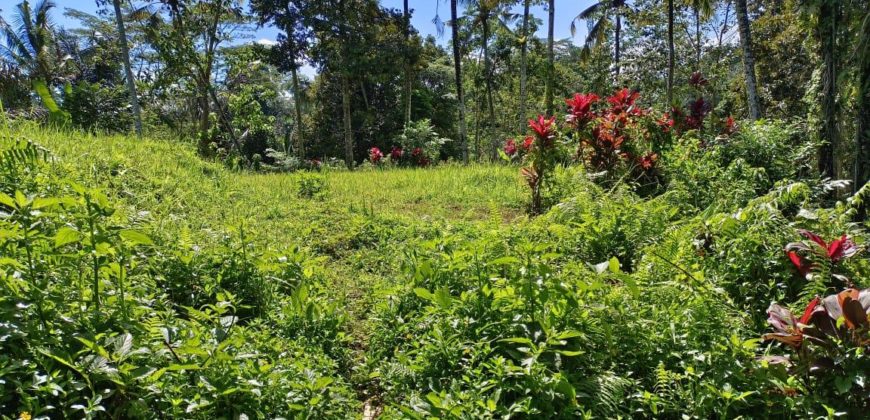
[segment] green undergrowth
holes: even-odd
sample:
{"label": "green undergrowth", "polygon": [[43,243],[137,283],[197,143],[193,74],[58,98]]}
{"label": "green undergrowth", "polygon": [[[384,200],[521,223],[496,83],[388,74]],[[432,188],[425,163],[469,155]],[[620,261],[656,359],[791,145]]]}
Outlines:
{"label": "green undergrowth", "polygon": [[[105,417],[240,418],[358,418],[367,407],[387,418],[595,417],[713,418],[853,415],[863,408],[847,396],[865,393],[863,373],[839,372],[821,380],[765,362],[764,356],[782,354],[781,348],[758,339],[767,330],[765,309],[774,300],[798,309],[812,296],[833,291],[832,272],[865,286],[870,264],[863,255],[823,267],[828,276],[800,277],[784,255],[783,246],[800,238],[798,229],[810,229],[826,238],[848,235],[863,251],[868,239],[863,226],[853,222],[855,201],[834,202],[830,194],[835,185],[802,175],[807,151],[791,147],[793,128],[763,122],[726,143],[703,146],[687,138],[662,155],[662,191],[641,197],[627,183],[603,188],[579,168],[558,169],[543,199],[554,206],[542,216],[529,219],[517,167],[505,165],[280,173],[239,172],[199,159],[191,146],[161,141],[55,132],[24,124],[4,129],[0,146],[0,374],[0,416]],[[754,149],[768,147],[763,160]]]}

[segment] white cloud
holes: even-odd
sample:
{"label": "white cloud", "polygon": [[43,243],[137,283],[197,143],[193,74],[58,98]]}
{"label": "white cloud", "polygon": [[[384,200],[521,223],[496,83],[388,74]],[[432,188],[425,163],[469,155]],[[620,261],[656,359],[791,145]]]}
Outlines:
{"label": "white cloud", "polygon": [[258,44],[266,46],[274,46],[278,44],[276,41],[267,39],[266,38],[262,38],[255,42]]}

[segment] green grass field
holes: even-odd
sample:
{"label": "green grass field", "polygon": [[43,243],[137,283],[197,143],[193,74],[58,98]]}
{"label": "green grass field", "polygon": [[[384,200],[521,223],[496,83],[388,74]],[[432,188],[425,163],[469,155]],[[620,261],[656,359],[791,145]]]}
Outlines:
{"label": "green grass field", "polygon": [[[869,241],[852,221],[853,202],[825,208],[816,201],[824,188],[815,180],[794,181],[793,158],[757,159],[759,141],[779,156],[792,149],[782,126],[758,124],[730,141],[700,151],[694,143],[680,144],[663,156],[668,183],[660,194],[642,196],[629,185],[603,186],[584,176],[583,167],[559,168],[547,197],[555,207],[541,216],[527,217],[528,192],[515,165],[444,165],[422,169],[325,169],[319,172],[274,173],[234,170],[199,158],[191,145],[178,142],[53,131],[23,122],[0,130],[0,338],[0,415],[111,418],[150,418],[158,412],[174,418],[358,418],[373,414],[388,418],[541,418],[692,417],[697,418],[780,417],[793,410],[811,414],[840,400],[800,389],[784,408],[770,404],[772,389],[797,389],[794,376],[760,358],[781,351],[762,340],[770,301],[804,302],[808,296],[825,294],[831,288],[817,277],[800,278],[782,250],[810,229],[824,238],[838,238],[842,251],[836,262],[817,266],[862,282],[870,270],[866,258],[857,257]],[[860,370],[865,358],[848,356],[849,369]],[[808,258],[828,258],[828,248]]]}
{"label": "green grass field", "polygon": [[[259,173],[230,170],[219,164],[202,161],[189,145],[149,139],[56,132],[27,125],[15,128],[16,134],[31,140],[50,151],[53,161],[47,168],[48,175],[60,182],[72,182],[101,189],[119,204],[119,210],[145,230],[170,242],[180,237],[204,249],[222,247],[226,235],[244,235],[246,240],[263,249],[279,249],[298,245],[316,258],[321,258],[330,297],[348,310],[354,357],[359,368],[364,365],[372,309],[381,304],[392,284],[403,276],[398,263],[405,257],[401,242],[437,229],[473,229],[525,220],[525,191],[515,167],[502,165],[442,166],[425,169],[403,169],[350,171],[325,169],[319,173]],[[311,198],[300,194],[300,182],[314,178],[323,184]]]}

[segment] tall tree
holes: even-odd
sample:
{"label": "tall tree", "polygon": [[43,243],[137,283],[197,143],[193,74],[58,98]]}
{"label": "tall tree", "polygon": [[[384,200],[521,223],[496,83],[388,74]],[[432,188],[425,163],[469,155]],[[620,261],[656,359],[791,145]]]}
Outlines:
{"label": "tall tree", "polygon": [[273,51],[272,60],[280,70],[285,71],[290,70],[293,93],[295,121],[293,137],[295,141],[296,155],[301,159],[305,159],[305,138],[302,111],[304,96],[301,92],[298,73],[310,35],[310,30],[305,21],[305,3],[299,0],[254,0],[250,5],[259,18],[260,26],[271,21],[285,33],[278,36],[278,45]]}
{"label": "tall tree", "polygon": [[[857,112],[856,129],[856,146],[853,187],[856,192],[870,180],[870,14],[867,14],[861,24],[858,36],[858,46],[856,53],[858,69],[857,84],[858,95],[856,108]],[[866,203],[862,212],[866,214]]]}
{"label": "tall tree", "polygon": [[[491,27],[493,20],[502,10],[500,8],[506,4],[503,0],[465,0],[463,1],[471,7],[471,27],[481,27],[481,46],[484,64],[483,74],[485,89],[485,104],[488,115],[487,124],[494,124],[497,122],[494,105],[493,96],[493,72],[492,63],[490,55],[490,42],[492,34]],[[491,140],[490,154],[493,159],[497,156],[497,141],[494,136]]]}
{"label": "tall tree", "polygon": [[819,151],[818,170],[825,177],[832,178],[836,177],[835,166],[835,152],[839,139],[836,122],[837,68],[836,62],[837,58],[836,54],[839,14],[839,0],[820,0],[816,31],[819,41],[820,52],[823,59],[823,65],[821,89],[820,95],[821,99],[821,113],[822,120],[819,129],[822,144]]}
{"label": "tall tree", "polygon": [[[160,10],[152,15],[147,32],[149,40],[165,66],[161,74],[162,84],[173,84],[178,78],[190,80],[194,87],[193,94],[197,104],[199,116],[198,131],[198,145],[200,153],[205,154],[209,153],[209,145],[213,140],[210,135],[212,103],[214,103],[219,125],[224,133],[231,137],[233,145],[237,150],[241,149],[239,138],[236,134],[227,111],[217,96],[213,81],[219,46],[228,39],[234,28],[243,22],[242,0],[161,0],[162,6]],[[165,12],[167,21],[161,12]]]}
{"label": "tall tree", "polygon": [[59,73],[64,61],[57,53],[55,39],[54,22],[51,18],[50,11],[57,6],[52,0],[44,0],[36,3],[34,7],[26,0],[16,6],[16,13],[11,24],[0,18],[0,34],[4,38],[3,43],[0,47],[0,53],[8,62],[16,64],[31,81],[35,80],[48,84],[52,83]]}
{"label": "tall tree", "polygon": [[522,24],[522,32],[520,40],[520,45],[521,49],[520,54],[521,58],[520,69],[520,87],[519,110],[519,119],[518,117],[519,130],[522,130],[527,112],[527,83],[528,61],[529,24],[530,14],[530,8],[531,0],[524,0]]}
{"label": "tall tree", "polygon": [[673,90],[675,66],[674,28],[674,0],[667,0],[667,10],[668,52],[668,70],[667,75],[666,98],[667,102],[666,109],[669,109],[673,104]]}
{"label": "tall tree", "polygon": [[123,16],[121,8],[121,0],[112,0],[117,28],[120,51],[125,73],[125,81],[134,118],[135,130],[138,137],[142,138],[142,124],[140,108],[138,97],[136,90],[135,81],[130,60],[129,48],[126,33]]}
{"label": "tall tree", "polygon": [[467,164],[469,160],[468,145],[465,116],[466,112],[463,93],[461,65],[462,61],[461,46],[461,41],[459,35],[459,24],[457,8],[457,0],[450,0],[451,14],[451,22],[452,44],[456,90],[459,110],[459,136],[462,153],[463,163]]}
{"label": "tall tree", "polygon": [[545,91],[545,109],[548,116],[553,115],[554,111],[554,94],[555,72],[554,39],[555,9],[555,0],[549,0],[548,7],[548,29],[547,52],[547,77]]}
{"label": "tall tree", "polygon": [[695,26],[695,56],[696,70],[700,70],[699,66],[700,66],[702,47],[702,35],[701,24],[703,20],[708,19],[714,14],[714,0],[684,0],[684,3],[692,9]]}
{"label": "tall tree", "polygon": [[620,73],[621,39],[622,35],[622,13],[627,4],[627,0],[600,0],[584,10],[573,19],[571,25],[571,29],[572,37],[576,32],[576,22],[580,20],[590,21],[594,18],[596,19],[589,31],[586,37],[581,55],[584,60],[589,58],[591,49],[605,42],[607,38],[607,26],[609,26],[609,21],[610,15],[613,15],[614,21],[614,73],[618,80]]}
{"label": "tall tree", "polygon": [[747,0],[735,0],[735,5],[741,44],[743,55],[744,72],[750,120],[758,120],[761,116],[755,71],[755,62],[753,52],[749,17],[747,9]]}
{"label": "tall tree", "polygon": [[[325,73],[338,78],[340,87],[345,164],[349,169],[355,165],[354,154],[356,146],[353,127],[353,111],[352,102],[354,90],[359,87],[364,99],[368,104],[363,80],[358,77],[367,72],[366,63],[367,55],[371,52],[366,48],[375,42],[378,25],[373,21],[381,18],[383,14],[377,2],[373,0],[324,0],[316,2],[308,2],[310,10],[307,14],[313,30],[315,43],[312,48],[313,57],[323,70],[321,74]],[[400,27],[401,19],[389,22],[396,27]]]}
{"label": "tall tree", "polygon": [[406,53],[405,54],[405,63],[404,92],[403,97],[405,104],[405,124],[407,125],[411,120],[413,76],[412,75],[412,59],[410,56],[410,50],[411,18],[408,0],[404,0],[403,5],[404,28],[403,29]]}

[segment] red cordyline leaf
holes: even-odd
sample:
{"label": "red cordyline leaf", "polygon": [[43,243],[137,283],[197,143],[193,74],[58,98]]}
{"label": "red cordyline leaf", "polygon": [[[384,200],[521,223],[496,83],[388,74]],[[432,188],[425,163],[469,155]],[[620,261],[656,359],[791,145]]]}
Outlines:
{"label": "red cordyline leaf", "polygon": [[827,243],[818,235],[814,233],[807,230],[802,229],[798,231],[801,235],[810,240],[811,240],[819,245],[823,248],[827,249]]}
{"label": "red cordyline leaf", "polygon": [[532,149],[534,141],[534,138],[531,136],[526,136],[523,141],[522,146],[523,149],[527,152],[528,152]]}
{"label": "red cordyline leaf", "polygon": [[639,159],[639,165],[643,170],[648,171],[654,168],[655,164],[658,159],[658,154],[650,152],[645,155]]}
{"label": "red cordyline leaf", "polygon": [[818,296],[810,301],[799,321],[789,310],[775,303],[771,304],[767,311],[769,316],[768,323],[774,328],[775,333],[765,334],[762,338],[766,340],[775,340],[795,348],[799,348],[802,344],[804,335],[802,330],[809,325],[810,320],[820,303]]}
{"label": "red cordyline leaf", "polygon": [[611,112],[615,113],[619,113],[633,111],[637,113],[642,111],[634,108],[635,102],[639,97],[639,93],[631,91],[627,88],[625,88],[617,91],[614,95],[607,98],[607,100],[611,105]]}
{"label": "red cordyline leaf", "polygon": [[833,262],[837,262],[845,258],[851,257],[857,253],[857,246],[844,234],[840,239],[834,240],[827,248],[828,256]]}
{"label": "red cordyline leaf", "polygon": [[513,156],[517,153],[518,149],[514,139],[510,138],[512,139],[507,139],[507,140],[504,146],[504,151],[507,156]]}
{"label": "red cordyline leaf", "polygon": [[812,268],[812,264],[807,261],[800,256],[797,252],[793,251],[788,251],[787,253],[788,257],[799,273],[802,277],[806,277],[810,272]]}
{"label": "red cordyline leaf", "polygon": [[383,158],[383,154],[380,150],[380,149],[376,147],[372,147],[369,151],[369,157],[371,162],[374,163],[378,163]]}
{"label": "red cordyline leaf", "polygon": [[404,153],[402,148],[400,147],[394,146],[390,152],[390,156],[392,160],[398,160],[402,158]]}
{"label": "red cordyline leaf", "polygon": [[656,121],[657,125],[661,128],[664,133],[669,133],[674,126],[675,122],[670,116],[670,114],[666,112]]}
{"label": "red cordyline leaf", "polygon": [[699,88],[704,86],[708,84],[708,80],[698,71],[692,73],[689,80],[689,84],[694,87]]}
{"label": "red cordyline leaf", "polygon": [[819,296],[811,300],[799,321],[799,324],[807,325],[813,312],[820,302]]}
{"label": "red cordyline leaf", "polygon": [[568,122],[576,127],[581,127],[590,121],[595,118],[595,114],[591,109],[592,105],[600,99],[596,94],[592,93],[585,94],[575,93],[573,98],[566,99],[566,102],[569,107],[569,115],[566,117]]}
{"label": "red cordyline leaf", "polygon": [[845,235],[840,238],[833,241],[829,244],[818,235],[810,231],[801,229],[799,233],[806,238],[814,242],[824,249],[828,258],[835,263],[855,255],[858,251],[857,245]]}
{"label": "red cordyline leaf", "polygon": [[552,139],[555,136],[554,125],[556,119],[555,117],[547,118],[543,115],[539,115],[535,121],[535,119],[529,120],[529,126],[535,133],[539,139],[546,140]]}

